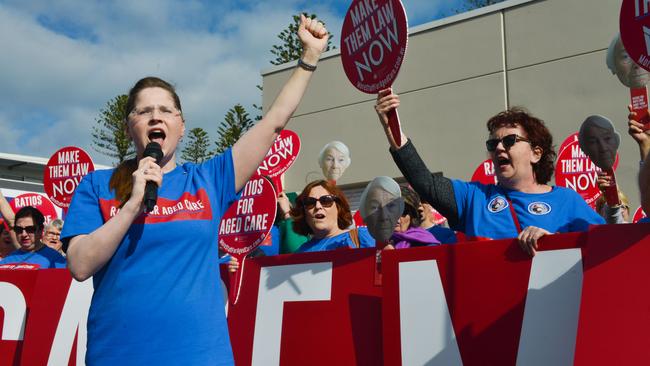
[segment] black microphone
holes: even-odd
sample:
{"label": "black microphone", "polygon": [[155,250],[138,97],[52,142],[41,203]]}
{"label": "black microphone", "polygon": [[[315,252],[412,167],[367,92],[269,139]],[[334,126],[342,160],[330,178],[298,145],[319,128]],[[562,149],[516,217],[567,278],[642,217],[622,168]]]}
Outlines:
{"label": "black microphone", "polygon": [[[144,195],[145,213],[152,211],[157,201],[157,195],[158,185],[154,182],[147,180]],[[151,157],[156,160],[156,164],[160,164],[163,154],[160,144],[156,142],[150,142],[146,147],[143,154],[143,157]]]}

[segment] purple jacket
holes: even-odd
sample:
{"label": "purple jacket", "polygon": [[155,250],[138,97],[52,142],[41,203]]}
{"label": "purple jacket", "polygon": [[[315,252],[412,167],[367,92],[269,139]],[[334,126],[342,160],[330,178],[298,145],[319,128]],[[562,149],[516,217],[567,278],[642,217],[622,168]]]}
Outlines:
{"label": "purple jacket", "polygon": [[391,241],[393,242],[396,249],[410,248],[412,246],[418,246],[439,245],[440,241],[432,234],[428,231],[424,229],[417,227],[413,227],[404,232],[395,232],[391,237]]}

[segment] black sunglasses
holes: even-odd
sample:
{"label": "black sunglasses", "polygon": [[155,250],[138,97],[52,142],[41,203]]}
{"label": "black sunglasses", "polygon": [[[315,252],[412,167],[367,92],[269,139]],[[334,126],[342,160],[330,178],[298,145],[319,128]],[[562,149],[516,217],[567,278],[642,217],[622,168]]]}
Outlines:
{"label": "black sunglasses", "polygon": [[495,138],[493,139],[489,139],[485,142],[486,146],[488,152],[494,152],[501,141],[505,149],[508,149],[515,145],[515,143],[519,141],[529,142],[531,141],[516,134],[511,134],[506,136],[505,136],[500,139]]}
{"label": "black sunglasses", "polygon": [[323,207],[327,208],[331,207],[334,203],[338,201],[338,197],[333,195],[324,195],[318,198],[310,197],[306,197],[302,199],[303,206],[307,209],[311,209],[316,206],[316,202],[320,202]]}
{"label": "black sunglasses", "polygon": [[30,226],[23,227],[19,226],[14,226],[13,230],[14,230],[16,234],[20,234],[24,231],[28,234],[34,234],[36,231],[36,226],[32,225]]}

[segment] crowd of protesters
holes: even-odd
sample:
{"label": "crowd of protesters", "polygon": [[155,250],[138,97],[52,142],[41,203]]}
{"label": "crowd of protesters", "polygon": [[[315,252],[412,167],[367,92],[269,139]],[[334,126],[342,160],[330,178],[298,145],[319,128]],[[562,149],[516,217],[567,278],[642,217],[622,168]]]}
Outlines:
{"label": "crowd of protesters", "polygon": [[[60,218],[46,223],[41,211],[28,205],[15,212],[0,192],[0,270],[68,268],[75,279],[82,281],[93,276],[95,291],[90,309],[87,356],[95,364],[114,364],[126,359],[143,364],[185,360],[187,354],[193,354],[192,364],[232,364],[225,317],[217,310],[223,302],[216,290],[218,275],[217,227],[219,219],[250,178],[300,102],[325,43],[327,33],[322,24],[302,17],[299,34],[306,53],[265,117],[226,152],[202,164],[176,165],[176,148],[186,129],[179,98],[172,84],[152,76],[138,81],[128,95],[125,126],[136,145],[138,158],[123,163],[114,170],[93,172],[78,186],[65,224]],[[403,130],[398,140],[388,125],[388,114],[400,105],[400,97],[387,88],[379,93],[374,107],[394,161],[409,185],[400,185],[389,177],[376,177],[363,192],[359,212],[367,225],[356,226],[348,199],[336,182],[350,164],[348,147],[337,141],[325,146],[319,158],[325,179],[309,182],[291,203],[288,193],[279,193],[276,218],[269,238],[275,250],[259,249],[253,255],[317,252],[344,248],[371,248],[400,249],[451,244],[461,241],[517,238],[522,251],[534,257],[540,238],[557,233],[585,231],[592,225],[629,222],[629,202],[619,190],[620,204],[609,206],[602,198],[594,211],[574,190],[549,185],[556,157],[552,137],[543,120],[518,107],[498,113],[487,121],[486,149],[495,167],[496,184],[469,182],[432,174]],[[183,220],[159,218],[149,222],[143,214],[144,189],[150,181],[159,186],[161,197],[213,198],[209,220],[197,213]],[[628,133],[639,145],[641,164],[639,179],[642,207],[650,210],[650,136],[634,111],[629,113]],[[143,153],[153,141],[158,143],[162,156],[159,162]],[[447,219],[449,228],[434,224],[433,208]],[[603,190],[613,184],[609,176],[601,174],[598,181]],[[108,217],[101,206],[106,202],[116,205]],[[233,258],[228,260],[230,271],[237,271],[240,264]],[[608,129],[600,118],[593,119],[594,128]],[[615,150],[610,149],[604,164],[612,164]],[[182,315],[174,324],[168,322],[169,314]],[[174,344],[184,350],[171,352],[168,344]],[[595,140],[590,148],[601,149],[603,144]],[[425,135],[416,143],[426,144]],[[146,336],[155,333],[155,341]],[[409,121],[402,121],[407,131]]]}
{"label": "crowd of protesters", "polygon": [[[618,190],[620,204],[610,207],[602,194],[592,210],[573,190],[548,185],[554,166],[553,138],[543,122],[522,108],[514,108],[500,113],[488,120],[486,148],[496,167],[497,184],[483,184],[452,179],[430,172],[418,154],[413,142],[401,130],[402,142],[398,146],[387,123],[386,112],[400,105],[399,97],[387,89],[379,93],[375,108],[387,138],[392,156],[407,181],[408,186],[393,182],[395,188],[380,187],[403,202],[393,220],[376,223],[372,213],[386,213],[391,210],[377,210],[388,203],[375,204],[372,208],[361,203],[360,211],[365,221],[377,226],[377,234],[370,228],[355,225],[349,201],[333,179],[324,179],[311,182],[298,195],[282,192],[278,195],[276,220],[266,242],[274,244],[257,249],[252,256],[322,251],[344,247],[353,248],[375,247],[377,241],[387,248],[406,248],[413,246],[451,244],[461,241],[518,238],[522,249],[531,255],[536,254],[538,238],[555,233],[584,231],[591,225],[607,223],[630,223],[629,201],[624,193]],[[37,264],[33,268],[60,268],[65,266],[65,255],[60,237],[64,222],[59,218],[45,224],[40,211],[27,206],[15,215],[4,196],[0,193],[0,208],[3,218],[0,222],[0,269],[12,268],[9,263]],[[630,110],[628,117],[628,133],[638,145],[640,154],[639,186],[644,210],[650,209],[650,170],[645,163],[650,151],[650,135],[644,129],[635,112]],[[612,177],[599,171],[598,184],[602,190],[610,186]],[[435,224],[432,216],[435,211],[442,213],[449,227]],[[349,162],[347,147],[338,141],[338,150],[343,151],[340,160]],[[229,258],[231,272],[239,267],[236,260]],[[381,230],[388,231],[388,235],[380,234]]]}

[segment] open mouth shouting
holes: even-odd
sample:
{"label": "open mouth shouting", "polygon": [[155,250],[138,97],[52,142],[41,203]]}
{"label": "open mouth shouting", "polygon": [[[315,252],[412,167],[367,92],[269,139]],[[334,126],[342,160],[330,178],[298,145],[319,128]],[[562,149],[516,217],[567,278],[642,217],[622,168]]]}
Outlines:
{"label": "open mouth shouting", "polygon": [[502,169],[508,167],[506,166],[511,166],[511,160],[505,156],[501,156],[497,157],[496,165],[500,168]]}
{"label": "open mouth shouting", "polygon": [[162,146],[165,139],[166,135],[164,131],[160,129],[154,129],[149,132],[148,137],[149,141],[152,142],[156,142]]}

